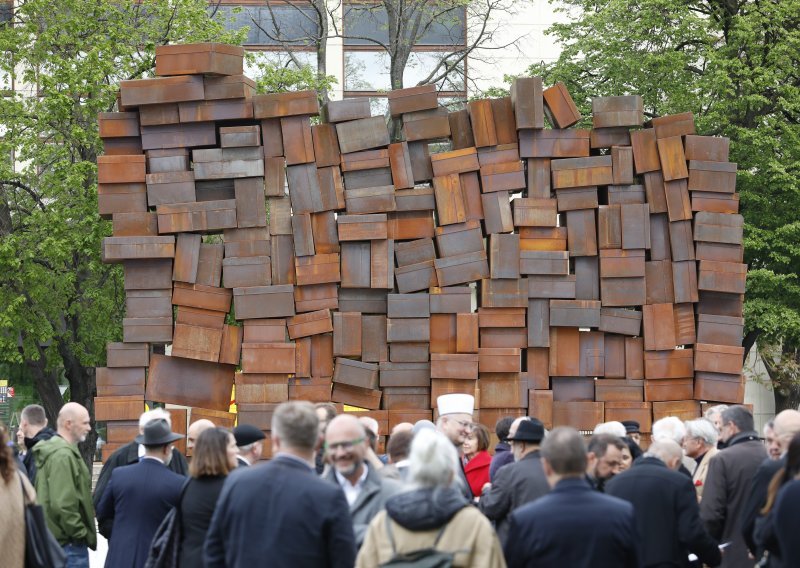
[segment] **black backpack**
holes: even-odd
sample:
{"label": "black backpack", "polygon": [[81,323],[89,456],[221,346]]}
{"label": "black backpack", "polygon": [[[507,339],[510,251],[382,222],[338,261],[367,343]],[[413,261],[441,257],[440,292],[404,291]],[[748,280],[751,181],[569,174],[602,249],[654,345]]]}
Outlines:
{"label": "black backpack", "polygon": [[448,525],[445,525],[440,529],[434,542],[431,547],[404,553],[397,553],[396,546],[389,516],[387,514],[386,519],[386,529],[392,549],[392,558],[387,562],[379,565],[383,568],[452,568],[455,552],[448,552],[437,550],[436,547],[444,532]]}

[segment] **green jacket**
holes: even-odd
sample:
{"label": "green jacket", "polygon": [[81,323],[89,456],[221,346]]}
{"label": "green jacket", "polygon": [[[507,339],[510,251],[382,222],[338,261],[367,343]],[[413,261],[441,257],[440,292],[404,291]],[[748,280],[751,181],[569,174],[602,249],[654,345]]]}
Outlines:
{"label": "green jacket", "polygon": [[69,443],[60,436],[55,436],[49,440],[36,444],[32,450],[38,470],[35,482],[38,503],[43,507],[48,526],[59,543],[85,543],[94,551],[97,541],[94,514],[91,493],[91,476],[76,446]]}

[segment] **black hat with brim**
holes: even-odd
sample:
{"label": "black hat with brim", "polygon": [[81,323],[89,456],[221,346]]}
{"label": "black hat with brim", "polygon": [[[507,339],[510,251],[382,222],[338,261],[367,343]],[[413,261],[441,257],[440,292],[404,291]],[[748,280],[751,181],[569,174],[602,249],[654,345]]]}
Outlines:
{"label": "black hat with brim", "polygon": [[521,442],[538,443],[542,441],[545,435],[545,429],[543,423],[537,419],[532,418],[521,422],[520,422],[514,435],[507,438],[508,441]]}
{"label": "black hat with brim", "polygon": [[169,423],[164,419],[157,419],[149,422],[145,425],[143,433],[135,438],[135,442],[147,446],[161,446],[169,444],[184,437],[183,435],[172,432]]}

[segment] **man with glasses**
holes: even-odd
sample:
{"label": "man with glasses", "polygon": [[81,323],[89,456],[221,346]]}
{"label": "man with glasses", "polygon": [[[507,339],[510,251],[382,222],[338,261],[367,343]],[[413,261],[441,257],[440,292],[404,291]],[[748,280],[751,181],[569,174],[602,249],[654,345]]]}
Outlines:
{"label": "man with glasses", "polygon": [[367,435],[363,425],[354,415],[342,414],[332,419],[325,432],[325,449],[327,460],[332,466],[324,478],[330,482],[341,487],[348,502],[357,548],[362,544],[368,526],[374,516],[384,508],[387,499],[402,490],[402,485],[391,479],[384,478],[366,462],[368,448]]}
{"label": "man with glasses", "polygon": [[[436,429],[445,435],[454,445],[460,457],[463,449],[463,444],[472,429],[472,418],[474,410],[474,396],[467,394],[453,393],[439,396],[437,402],[438,418],[436,422]],[[458,468],[459,476],[459,489],[470,502],[474,498],[463,469],[463,460],[458,460],[462,465]]]}

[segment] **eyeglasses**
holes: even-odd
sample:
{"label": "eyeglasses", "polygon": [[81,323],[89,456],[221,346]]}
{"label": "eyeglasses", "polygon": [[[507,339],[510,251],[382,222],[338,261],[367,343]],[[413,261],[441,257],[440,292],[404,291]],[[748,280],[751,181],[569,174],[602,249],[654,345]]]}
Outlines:
{"label": "eyeglasses", "polygon": [[466,430],[471,430],[474,428],[474,424],[472,422],[457,420],[456,423],[463,428],[468,429]]}
{"label": "eyeglasses", "polygon": [[358,439],[328,444],[327,441],[324,445],[325,450],[330,452],[334,452],[338,449],[349,451],[353,449],[353,447],[362,443],[366,440],[364,437]]}

